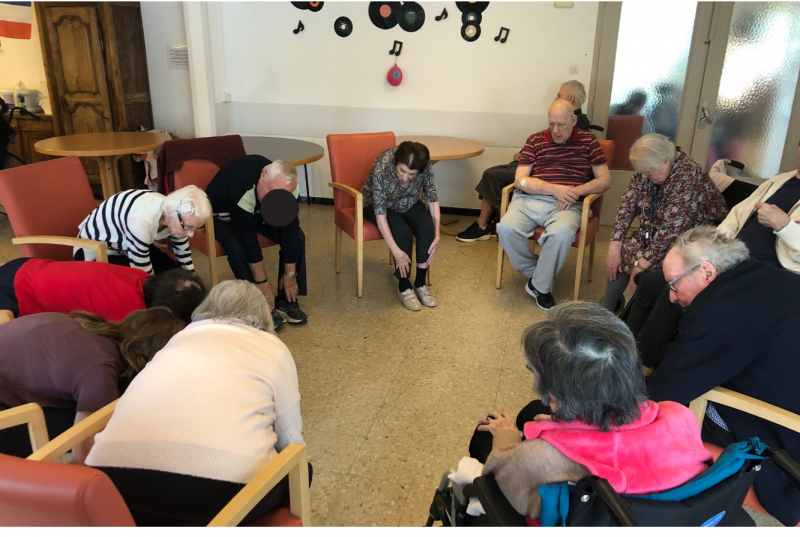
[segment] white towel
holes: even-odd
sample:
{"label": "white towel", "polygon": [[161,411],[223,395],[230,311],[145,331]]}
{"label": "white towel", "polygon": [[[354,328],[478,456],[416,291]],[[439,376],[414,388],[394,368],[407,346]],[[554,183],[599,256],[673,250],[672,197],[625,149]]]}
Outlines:
{"label": "white towel", "polygon": [[[481,477],[484,465],[477,460],[469,457],[462,457],[455,472],[450,474],[448,478],[457,484],[462,485],[472,484],[475,478]],[[477,497],[471,497],[467,509],[467,514],[474,516],[483,515],[485,512]]]}

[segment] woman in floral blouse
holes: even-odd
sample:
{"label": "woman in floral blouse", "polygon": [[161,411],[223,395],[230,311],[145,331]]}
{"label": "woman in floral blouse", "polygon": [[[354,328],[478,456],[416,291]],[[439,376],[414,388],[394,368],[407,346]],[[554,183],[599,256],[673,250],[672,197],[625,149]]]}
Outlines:
{"label": "woman in floral blouse", "polygon": [[[376,225],[389,246],[395,261],[395,276],[399,279],[398,296],[404,306],[413,311],[421,310],[420,302],[429,307],[435,307],[437,303],[426,283],[427,270],[438,248],[440,237],[439,227],[440,211],[427,147],[419,143],[406,141],[395,147],[387,149],[377,157],[370,173],[361,190],[364,206],[363,217]],[[417,270],[413,286],[410,280],[414,237],[416,241]],[[420,198],[428,203],[427,211]]]}
{"label": "woman in floral blouse", "polygon": [[[608,276],[606,292],[601,304],[607,309],[615,311],[628,283],[635,292],[634,278],[638,273],[654,269],[660,269],[664,258],[673,241],[683,232],[703,224],[718,224],[727,214],[728,210],[722,195],[702,166],[661,134],[649,133],[637,140],[630,149],[630,159],[636,172],[620,202],[619,210],[614,224],[606,263]],[[630,237],[626,237],[631,224],[637,216],[641,225]]]}

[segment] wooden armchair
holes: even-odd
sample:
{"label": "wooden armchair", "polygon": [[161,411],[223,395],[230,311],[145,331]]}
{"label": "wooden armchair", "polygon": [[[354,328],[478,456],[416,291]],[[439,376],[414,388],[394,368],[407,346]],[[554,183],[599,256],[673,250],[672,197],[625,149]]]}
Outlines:
{"label": "wooden armchair", "polygon": [[[589,245],[588,279],[591,283],[595,252],[596,236],[599,231],[603,197],[607,190],[601,193],[592,194],[583,199],[583,208],[580,227],[572,246],[578,248],[578,258],[574,290],[574,299],[578,300],[581,281],[586,244]],[[501,221],[507,211],[511,194],[514,188],[513,182],[502,190],[500,213]],[[496,288],[501,288],[502,275],[505,253],[498,241]],[[610,163],[614,152],[614,141],[598,140],[608,162]],[[544,227],[538,225],[529,240],[537,241],[545,231]]]}
{"label": "wooden armchair", "polygon": [[47,429],[43,411],[41,407],[36,403],[30,403],[6,410],[0,412],[0,429],[4,429],[20,425],[27,424],[32,448],[34,451],[46,445],[49,441]]}
{"label": "wooden armchair", "polygon": [[[208,526],[235,526],[244,519],[253,507],[284,477],[289,476],[290,509],[282,508],[251,521],[247,526],[310,526],[310,504],[307,450],[305,445],[293,443],[288,446],[266,466],[235,496],[211,522]],[[111,419],[117,403],[114,401],[37,450],[27,459],[31,461],[54,461],[81,442],[103,430]]]}
{"label": "wooden armchair", "polygon": [[2,324],[6,322],[8,322],[14,319],[14,315],[11,311],[7,310],[0,310],[0,324]]}
{"label": "wooden armchair", "polygon": [[[750,414],[800,433],[800,416],[786,410],[746,395],[721,387],[717,387],[697,398],[690,403],[690,408],[697,418],[701,427],[706,414],[706,409],[709,402],[713,402]],[[769,515],[757,499],[752,486],[744,501],[744,505]],[[712,453],[714,460],[718,458],[725,446],[718,446],[708,443],[704,443],[705,447]]]}

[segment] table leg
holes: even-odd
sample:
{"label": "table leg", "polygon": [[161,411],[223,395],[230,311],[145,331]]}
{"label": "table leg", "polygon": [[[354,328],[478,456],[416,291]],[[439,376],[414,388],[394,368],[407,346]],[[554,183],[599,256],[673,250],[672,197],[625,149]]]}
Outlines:
{"label": "table leg", "polygon": [[121,185],[119,173],[118,168],[118,161],[125,155],[117,155],[119,156],[108,157],[104,157],[107,159],[111,158],[111,166],[113,181],[114,190],[112,195],[121,192]]}
{"label": "table leg", "polygon": [[[447,225],[455,223],[460,220],[458,216],[452,215],[440,215],[440,232],[449,235],[454,236],[458,234],[459,232],[446,227]],[[431,166],[435,165],[439,161],[431,160]]]}
{"label": "table leg", "polygon": [[307,196],[307,203],[310,207],[311,203],[311,199],[309,187],[309,180],[307,164],[304,164],[304,169],[306,186]]}
{"label": "table leg", "polygon": [[108,199],[114,193],[113,190],[114,180],[112,174],[111,176],[113,166],[110,157],[91,157],[97,162],[99,169],[102,190],[104,199]]}

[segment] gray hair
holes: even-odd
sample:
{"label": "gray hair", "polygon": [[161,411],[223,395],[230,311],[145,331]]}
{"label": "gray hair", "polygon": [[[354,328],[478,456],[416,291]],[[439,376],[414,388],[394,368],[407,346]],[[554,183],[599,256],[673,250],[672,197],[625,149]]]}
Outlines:
{"label": "gray hair", "polygon": [[275,334],[274,325],[268,304],[262,292],[252,283],[241,280],[226,280],[214,287],[206,298],[194,311],[191,317],[192,321],[198,321],[210,319],[239,322],[263,331]]}
{"label": "gray hair", "polygon": [[649,133],[644,135],[634,142],[630,149],[629,156],[630,160],[634,167],[645,168],[662,168],[664,158],[669,160],[670,165],[674,164],[677,157],[677,151],[675,145],[666,136],[656,133]]}
{"label": "gray hair", "polygon": [[576,109],[581,108],[586,101],[586,91],[584,85],[580,81],[574,80],[570,80],[564,83],[564,84],[568,86],[568,90],[570,95],[574,98],[574,108]]}
{"label": "gray hair", "polygon": [[728,235],[712,226],[702,225],[689,230],[683,233],[677,238],[673,247],[683,263],[685,269],[689,269],[707,261],[714,266],[718,274],[724,272],[749,258],[749,251],[744,242]]}
{"label": "gray hair", "polygon": [[[211,205],[205,192],[201,189],[194,185],[188,185],[180,189],[174,191],[165,197],[161,205],[162,213],[172,216],[176,214],[180,208],[183,217],[188,214],[193,214],[204,222],[211,216],[212,212]],[[190,210],[192,205],[194,206],[194,211]]]}
{"label": "gray hair", "polygon": [[266,171],[266,179],[270,180],[278,175],[283,174],[287,180],[286,185],[294,184],[296,188],[299,181],[298,174],[295,166],[288,162],[281,160],[276,160],[264,167],[263,171]]}
{"label": "gray hair", "polygon": [[556,401],[553,419],[557,421],[571,421],[576,420],[600,427],[606,432],[611,427],[632,423],[641,416],[640,405],[647,401],[645,381],[634,337],[626,324],[609,311],[597,304],[575,301],[559,305],[550,310],[546,319],[529,326],[521,336],[528,368],[534,373],[534,389],[545,405],[550,403],[552,396]]}

